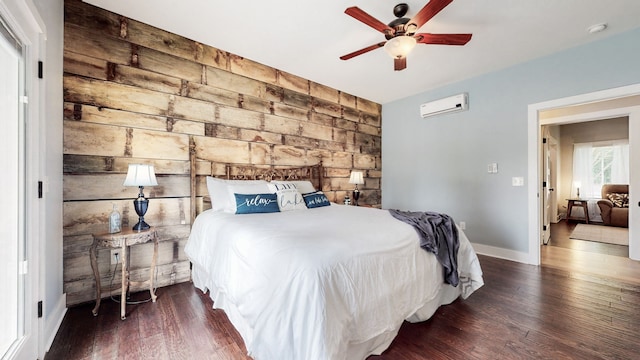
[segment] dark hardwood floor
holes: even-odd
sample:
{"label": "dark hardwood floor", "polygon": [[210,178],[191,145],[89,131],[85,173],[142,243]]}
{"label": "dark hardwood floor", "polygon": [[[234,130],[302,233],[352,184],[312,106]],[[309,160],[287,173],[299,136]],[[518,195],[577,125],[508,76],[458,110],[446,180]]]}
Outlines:
{"label": "dark hardwood floor", "polygon": [[[430,320],[416,324],[404,323],[398,336],[387,351],[380,356],[372,356],[368,360],[458,359],[636,359],[640,353],[640,286],[590,274],[580,274],[550,267],[528,265],[480,255],[486,285],[467,298],[440,308]],[[118,304],[105,300],[97,317],[91,316],[92,303],[69,309],[46,359],[247,359],[243,342],[222,311],[212,309],[212,301],[188,282],[158,289],[158,302],[127,306],[127,320],[120,321]],[[148,298],[148,291],[134,295]]]}

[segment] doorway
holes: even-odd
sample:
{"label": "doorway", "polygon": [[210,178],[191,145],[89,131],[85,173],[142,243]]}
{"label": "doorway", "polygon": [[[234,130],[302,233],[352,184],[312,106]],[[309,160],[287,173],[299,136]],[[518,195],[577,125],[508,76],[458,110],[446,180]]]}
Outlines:
{"label": "doorway", "polygon": [[[542,133],[546,138],[553,133],[558,138],[560,167],[558,173],[558,182],[553,193],[560,199],[558,209],[563,219],[549,226],[551,238],[541,249],[541,265],[571,271],[579,270],[597,275],[610,277],[617,274],[625,274],[625,271],[613,270],[619,267],[624,268],[629,260],[628,234],[627,227],[606,226],[601,216],[598,200],[602,198],[603,185],[611,183],[620,184],[628,184],[628,128],[629,122],[628,117],[620,117],[589,121],[578,121],[557,125],[541,125]],[[619,278],[621,280],[633,279],[633,272]],[[572,211],[570,204],[579,204]],[[592,265],[586,269],[582,268],[585,263]],[[543,111],[540,117],[548,118]],[[546,167],[542,167],[543,175]]]}
{"label": "doorway", "polygon": [[[529,263],[540,265],[540,245],[542,233],[543,216],[541,196],[543,193],[541,172],[542,162],[542,125],[547,125],[596,120],[622,116],[629,116],[629,141],[630,155],[629,159],[630,175],[630,197],[633,198],[633,189],[640,189],[640,84],[628,86],[575,96],[529,105],[528,138],[528,158],[529,170],[528,175],[529,185],[528,189],[529,219]],[[640,218],[640,210],[635,202],[631,204],[629,215],[629,259],[640,260],[640,230],[638,226]]]}

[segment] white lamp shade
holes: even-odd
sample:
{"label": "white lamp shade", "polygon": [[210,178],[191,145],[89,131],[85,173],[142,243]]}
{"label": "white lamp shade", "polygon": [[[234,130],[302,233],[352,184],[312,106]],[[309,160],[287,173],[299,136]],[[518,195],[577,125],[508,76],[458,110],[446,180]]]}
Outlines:
{"label": "white lamp shade", "polygon": [[139,164],[130,164],[128,168],[128,172],[125,180],[123,186],[157,186],[158,184],[156,179],[154,167],[153,165]]}
{"label": "white lamp shade", "polygon": [[352,171],[350,175],[349,183],[354,184],[364,184],[363,173],[364,172],[358,171]]}
{"label": "white lamp shade", "polygon": [[406,57],[409,53],[415,46],[417,42],[415,38],[411,36],[397,36],[387,41],[384,46],[384,50],[394,59],[398,58],[402,58]]}

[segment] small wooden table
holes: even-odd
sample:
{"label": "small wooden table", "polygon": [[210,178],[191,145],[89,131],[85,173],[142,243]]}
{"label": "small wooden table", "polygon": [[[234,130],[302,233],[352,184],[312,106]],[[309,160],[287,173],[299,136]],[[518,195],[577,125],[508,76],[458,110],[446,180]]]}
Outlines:
{"label": "small wooden table", "polygon": [[[101,287],[100,276],[97,261],[97,247],[114,248],[121,248],[122,277],[121,288],[121,320],[126,319],[126,295],[129,289],[129,285],[144,285],[148,283],[152,302],[155,302],[157,297],[154,291],[154,277],[158,251],[158,239],[154,227],[143,231],[125,230],[119,233],[105,233],[93,235],[93,243],[90,250],[91,265],[94,273],[96,288],[96,304],[92,312],[94,316],[97,316],[101,300]],[[154,251],[150,271],[150,275],[149,280],[138,282],[132,282],[129,278],[129,247],[138,244],[142,244],[150,241],[154,241]]]}
{"label": "small wooden table", "polygon": [[[588,225],[589,223],[588,203],[586,199],[577,198],[569,198],[571,199],[567,199],[568,203],[567,210],[567,220],[584,220]],[[584,214],[584,218],[575,218],[571,216],[571,214],[573,206],[578,206],[583,208]]]}

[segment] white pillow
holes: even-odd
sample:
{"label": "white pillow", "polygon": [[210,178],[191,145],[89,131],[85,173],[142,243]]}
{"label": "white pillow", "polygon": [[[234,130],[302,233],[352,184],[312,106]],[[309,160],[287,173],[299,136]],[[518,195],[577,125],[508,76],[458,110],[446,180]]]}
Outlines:
{"label": "white pillow", "polygon": [[305,180],[288,181],[283,181],[275,180],[270,182],[279,184],[284,183],[294,183],[298,191],[302,194],[312,193],[317,191],[311,181]]}
{"label": "white pillow", "polygon": [[230,180],[215,178],[211,176],[207,176],[206,180],[207,184],[207,187],[212,204],[212,210],[217,211],[223,210],[232,206],[235,207],[235,197],[229,195],[228,186],[232,184],[253,184],[258,183],[267,184],[267,182],[263,180]]}
{"label": "white pillow", "polygon": [[225,212],[232,213],[236,213],[237,207],[235,196],[235,194],[258,194],[275,193],[270,188],[268,183],[266,182],[251,183],[229,184],[227,187],[229,202],[227,206],[222,210]]}
{"label": "white pillow", "polygon": [[304,199],[302,195],[298,190],[293,182],[273,182],[268,184],[271,191],[276,193],[278,201],[278,205],[281,212],[295,210],[300,210],[307,209]]}

